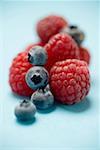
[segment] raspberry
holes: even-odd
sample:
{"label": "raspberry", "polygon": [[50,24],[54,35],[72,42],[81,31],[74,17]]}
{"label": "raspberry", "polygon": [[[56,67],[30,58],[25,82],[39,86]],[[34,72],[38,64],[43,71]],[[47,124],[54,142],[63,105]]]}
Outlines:
{"label": "raspberry", "polygon": [[72,38],[72,37],[67,34],[61,33],[59,33],[57,34],[51,38],[47,44],[46,44],[44,48],[46,49],[48,56],[48,58],[46,66],[47,69],[50,70],[52,66],[53,66],[55,62],[60,61],[67,59],[79,59],[79,49],[77,45],[73,39]]}
{"label": "raspberry", "polygon": [[50,83],[52,91],[55,97],[55,99],[64,104],[73,104],[81,101],[85,98],[89,91],[90,87],[90,76],[89,71],[87,65],[87,63],[83,61],[75,59],[68,59],[68,60],[57,62],[55,64],[52,68],[50,72]]}
{"label": "raspberry", "polygon": [[51,37],[52,36],[60,32],[60,30],[64,27],[68,25],[68,24],[64,18],[63,18],[59,16],[51,15],[47,17],[46,17],[38,22],[37,27],[37,32],[40,37],[42,41],[47,42]]}
{"label": "raspberry", "polygon": [[85,63],[86,61],[89,66],[90,63],[90,55],[89,51],[85,48],[81,47],[79,47],[80,53],[80,59],[85,61]]}
{"label": "raspberry", "polygon": [[26,47],[25,51],[31,51],[29,50],[35,46],[42,46],[46,45],[42,42],[39,42],[35,44],[31,44],[27,47]]}
{"label": "raspberry", "polygon": [[11,67],[10,66],[9,81],[10,85],[13,92],[19,95],[26,96],[30,96],[33,92],[33,90],[29,88],[27,84],[26,85],[25,76],[27,72],[32,66],[28,61],[27,57],[28,55],[27,53],[29,52],[24,51],[26,52],[22,52],[17,55],[13,60]]}

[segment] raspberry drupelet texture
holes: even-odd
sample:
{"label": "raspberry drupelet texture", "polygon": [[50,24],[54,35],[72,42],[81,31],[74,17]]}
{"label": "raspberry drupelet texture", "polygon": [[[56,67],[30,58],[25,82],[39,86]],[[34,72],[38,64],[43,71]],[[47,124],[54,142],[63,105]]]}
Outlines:
{"label": "raspberry drupelet texture", "polygon": [[89,91],[90,87],[90,76],[89,71],[87,65],[87,63],[83,61],[75,59],[68,59],[68,60],[57,62],[52,68],[50,72],[50,83],[52,91],[52,92],[54,95],[55,99],[64,104],[73,104],[79,102],[85,98]]}
{"label": "raspberry drupelet texture", "polygon": [[39,89],[33,93],[31,97],[31,101],[36,105],[37,109],[42,109],[42,110],[50,108],[52,105],[53,107],[54,102],[54,98],[50,90],[48,90],[44,88],[44,91],[43,89]]}
{"label": "raspberry drupelet texture", "polygon": [[80,53],[80,60],[85,60],[83,61],[87,62],[88,66],[90,63],[90,57],[91,59],[90,53],[87,49],[83,47],[79,47]]}
{"label": "raspberry drupelet texture", "polygon": [[51,16],[46,17],[38,22],[37,27],[37,32],[40,37],[42,41],[47,42],[48,42],[49,39],[54,35],[60,32],[61,29],[68,25],[67,21],[62,17],[54,15],[49,15]]}
{"label": "raspberry drupelet texture", "polygon": [[55,62],[64,60],[69,59],[80,59],[79,53],[79,49],[76,43],[72,38],[72,37],[67,34],[62,33],[58,33],[60,34],[57,34],[51,38],[47,44],[46,44],[44,48],[46,49],[48,55],[48,59],[47,62],[46,67],[48,70],[51,69],[51,68],[54,64]]}
{"label": "raspberry drupelet texture", "polygon": [[9,77],[9,81],[12,91],[17,94],[23,96],[29,96],[34,92],[31,88],[30,89],[26,83],[25,78],[25,76],[27,72],[32,66],[28,61],[27,56],[28,58],[28,52],[24,51],[26,52],[22,52],[17,55],[13,60],[12,64],[10,68]]}

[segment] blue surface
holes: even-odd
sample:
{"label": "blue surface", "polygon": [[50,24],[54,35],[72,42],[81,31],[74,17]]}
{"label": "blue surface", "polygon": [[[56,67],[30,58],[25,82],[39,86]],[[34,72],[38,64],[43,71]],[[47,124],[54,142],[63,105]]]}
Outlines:
{"label": "blue surface", "polygon": [[[99,150],[99,102],[100,98],[99,91],[100,93],[99,82],[99,64],[100,66],[99,51],[99,2],[45,2],[36,2],[4,2],[0,3],[0,33],[1,31],[0,40],[0,47],[2,55],[0,55],[0,73],[0,85],[1,89],[0,96],[1,101],[0,106],[0,150],[41,150],[61,150],[65,149],[72,150]],[[38,38],[35,31],[35,25],[39,18],[52,13],[62,15],[68,18],[71,23],[75,23],[77,24],[86,31],[87,38],[84,44],[86,46],[91,50],[92,61],[90,66],[92,83],[91,84],[91,90],[86,100],[81,103],[71,106],[58,106],[50,113],[37,113],[35,122],[30,124],[22,124],[17,121],[14,115],[13,111],[15,107],[22,98],[14,96],[11,92],[8,83],[8,79],[9,67],[11,63],[12,58],[19,52],[24,49],[24,47],[30,43],[37,42]]]}

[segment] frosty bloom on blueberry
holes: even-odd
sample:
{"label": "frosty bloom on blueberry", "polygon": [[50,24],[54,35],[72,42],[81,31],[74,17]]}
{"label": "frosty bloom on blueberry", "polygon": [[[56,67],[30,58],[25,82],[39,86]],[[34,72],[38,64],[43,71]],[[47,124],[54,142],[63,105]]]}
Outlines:
{"label": "frosty bloom on blueberry", "polygon": [[69,34],[76,42],[78,45],[81,45],[84,40],[85,36],[84,32],[79,28],[77,27],[79,26],[71,25],[70,26],[63,29],[62,30],[61,32]]}
{"label": "frosty bloom on blueberry", "polygon": [[34,119],[34,116],[36,112],[36,107],[35,106],[31,101],[27,100],[23,100],[20,104],[16,106],[15,111],[15,116],[16,116],[18,120],[25,121]]}
{"label": "frosty bloom on blueberry", "polygon": [[50,90],[48,89],[49,90],[45,89],[43,90],[41,89],[38,90],[32,94],[31,99],[31,101],[35,104],[38,109],[43,109],[43,110],[51,107],[54,103],[54,98]]}
{"label": "frosty bloom on blueberry", "polygon": [[33,66],[35,67],[30,68],[26,74],[26,77],[25,77],[27,85],[32,89],[35,90],[39,88],[43,88],[47,85],[49,81],[49,77],[48,73],[44,67],[37,66]]}
{"label": "frosty bloom on blueberry", "polygon": [[40,46],[33,46],[35,47],[31,48],[28,54],[28,60],[31,64],[41,66],[45,64],[47,59],[47,54],[44,48]]}

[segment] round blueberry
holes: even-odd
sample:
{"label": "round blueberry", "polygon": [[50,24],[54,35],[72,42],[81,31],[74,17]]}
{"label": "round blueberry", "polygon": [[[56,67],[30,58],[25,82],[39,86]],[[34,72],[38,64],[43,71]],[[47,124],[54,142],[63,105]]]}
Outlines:
{"label": "round blueberry", "polygon": [[27,85],[32,89],[35,90],[39,88],[43,88],[46,87],[47,83],[48,84],[49,79],[49,75],[47,71],[44,67],[39,66],[35,66],[28,70],[27,74],[26,72],[26,77],[25,77]]}
{"label": "round blueberry", "polygon": [[70,27],[65,28],[60,32],[63,32],[69,34],[76,42],[78,45],[81,45],[84,40],[85,36],[83,31],[82,30],[77,27],[79,26],[73,25],[68,26]]}
{"label": "round blueberry", "polygon": [[28,56],[28,61],[32,64],[39,66],[41,66],[45,64],[47,59],[47,54],[44,48],[40,46],[35,46],[29,51]]}
{"label": "round blueberry", "polygon": [[36,112],[36,107],[35,106],[31,101],[27,100],[23,100],[20,104],[21,105],[16,106],[15,111],[15,115],[19,121],[20,120],[25,121],[34,119],[34,116]]}
{"label": "round blueberry", "polygon": [[52,105],[53,107],[54,102],[54,98],[52,94],[48,89],[48,91],[38,90],[37,91],[33,93],[31,97],[31,101],[36,105],[37,109],[42,109],[42,110],[50,108]]}

